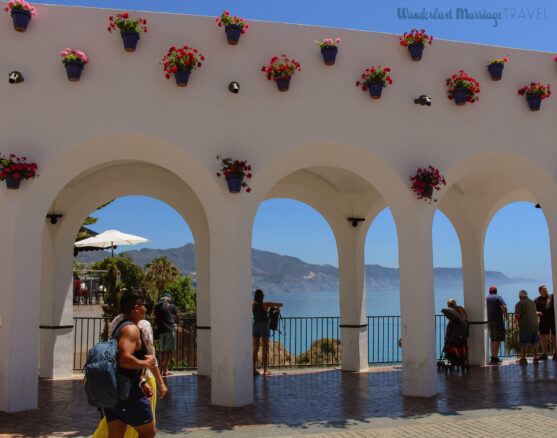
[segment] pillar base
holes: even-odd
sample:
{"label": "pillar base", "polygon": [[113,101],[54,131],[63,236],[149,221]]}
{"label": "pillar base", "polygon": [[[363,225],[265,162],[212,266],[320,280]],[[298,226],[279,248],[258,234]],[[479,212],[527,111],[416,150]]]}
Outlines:
{"label": "pillar base", "polygon": [[344,371],[350,371],[354,372],[367,371],[369,367],[368,350],[368,345],[367,324],[362,326],[343,326],[341,323],[341,337],[342,359],[341,369]]}

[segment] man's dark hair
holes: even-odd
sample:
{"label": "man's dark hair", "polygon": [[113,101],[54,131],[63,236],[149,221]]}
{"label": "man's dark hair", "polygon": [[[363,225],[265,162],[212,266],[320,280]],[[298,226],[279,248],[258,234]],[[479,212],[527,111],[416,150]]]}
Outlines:
{"label": "man's dark hair", "polygon": [[121,298],[120,303],[120,311],[125,315],[129,314],[134,309],[135,305],[140,305],[145,303],[145,297],[141,294],[137,292],[133,291],[132,292],[128,292],[124,294]]}

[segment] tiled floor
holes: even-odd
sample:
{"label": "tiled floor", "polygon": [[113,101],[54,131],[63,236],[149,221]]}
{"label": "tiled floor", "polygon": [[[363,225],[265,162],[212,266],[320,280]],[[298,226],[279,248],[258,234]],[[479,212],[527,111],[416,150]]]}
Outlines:
{"label": "tiled floor", "polygon": [[[298,435],[315,431],[315,426],[323,433],[336,432],[333,436],[377,436],[375,435],[354,435],[351,431],[359,425],[362,429],[382,427],[385,433],[392,427],[411,426],[392,423],[394,419],[429,419],[436,423],[454,415],[461,419],[464,412],[484,410],[481,418],[499,417],[503,414],[524,413],[524,409],[532,408],[557,419],[554,408],[557,404],[557,363],[549,362],[524,366],[513,364],[496,367],[473,368],[466,374],[438,372],[439,395],[428,399],[401,396],[402,374],[397,368],[379,369],[366,373],[344,373],[338,370],[282,374],[278,373],[268,378],[256,377],[254,392],[255,404],[241,408],[224,408],[210,405],[210,379],[193,375],[168,377],[169,394],[157,405],[157,425],[161,436],[168,434],[183,434],[190,436],[229,435],[225,432],[236,431],[236,436]],[[13,414],[0,413],[0,434],[14,434],[20,436],[61,435],[70,436],[87,436],[93,432],[99,419],[98,412],[87,404],[80,379],[53,381],[41,380],[39,386],[39,409]]]}

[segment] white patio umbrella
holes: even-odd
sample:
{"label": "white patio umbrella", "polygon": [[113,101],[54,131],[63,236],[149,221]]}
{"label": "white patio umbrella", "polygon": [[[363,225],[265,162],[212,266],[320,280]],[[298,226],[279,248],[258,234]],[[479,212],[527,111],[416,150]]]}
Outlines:
{"label": "white patio umbrella", "polygon": [[81,247],[87,247],[108,248],[112,247],[112,258],[114,251],[114,246],[125,245],[133,245],[141,243],[150,242],[148,239],[141,237],[124,233],[117,230],[108,230],[95,236],[77,242],[73,245],[78,248]]}

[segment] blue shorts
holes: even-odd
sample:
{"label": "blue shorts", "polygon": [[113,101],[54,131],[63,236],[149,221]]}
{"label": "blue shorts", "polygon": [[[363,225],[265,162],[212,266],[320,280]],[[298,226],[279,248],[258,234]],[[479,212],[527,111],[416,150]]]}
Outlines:
{"label": "blue shorts", "polygon": [[539,342],[539,337],[537,332],[519,332],[519,341],[521,345],[531,345],[536,346]]}
{"label": "blue shorts", "polygon": [[253,324],[252,332],[252,336],[256,338],[269,338],[270,336],[270,322],[269,320],[266,320],[262,321],[254,321]]}
{"label": "blue shorts", "polygon": [[153,422],[153,415],[151,403],[147,398],[140,387],[133,385],[130,391],[130,395],[128,399],[119,403],[112,408],[107,408],[103,409],[107,423],[117,420],[119,420],[131,426],[139,426]]}

